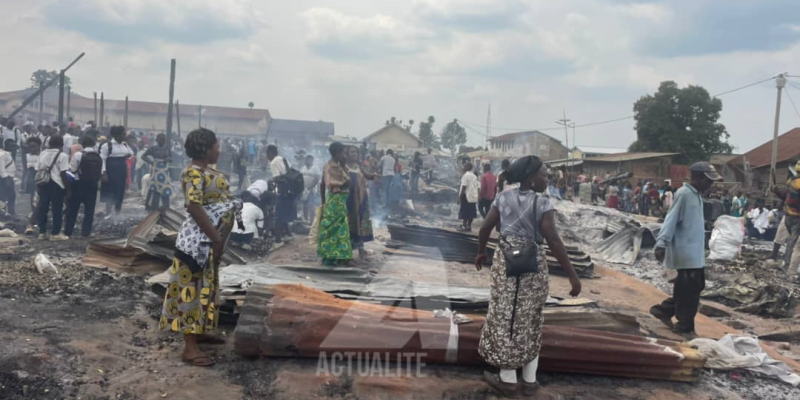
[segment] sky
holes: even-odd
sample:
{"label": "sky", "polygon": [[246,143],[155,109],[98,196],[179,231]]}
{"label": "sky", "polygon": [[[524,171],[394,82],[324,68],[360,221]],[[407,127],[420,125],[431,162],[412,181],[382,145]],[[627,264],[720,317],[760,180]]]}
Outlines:
{"label": "sky", "polygon": [[[437,133],[453,118],[465,123],[470,145],[484,144],[488,109],[491,102],[492,135],[538,128],[563,141],[567,138],[554,122],[565,115],[579,125],[631,116],[634,101],[656,90],[662,80],[675,80],[680,86],[701,85],[714,95],[787,72],[796,76],[783,98],[780,132],[800,125],[800,115],[788,98],[800,104],[800,3],[795,0],[673,0],[669,1],[619,0],[404,0],[261,0],[0,0],[0,14],[10,17],[0,35],[6,49],[0,83],[0,92],[28,87],[30,74],[37,69],[61,69],[83,50],[87,55],[69,72],[75,91],[85,96],[102,91],[107,98],[167,102],[170,58],[177,59],[176,99],[186,103],[244,107],[251,101],[277,118],[333,121],[338,135],[363,137],[382,127],[389,118],[420,121],[435,115]],[[726,125],[736,151],[744,152],[772,138],[776,95],[775,83],[770,81],[723,96],[722,122]],[[569,133],[570,145],[626,148],[636,137],[631,119],[581,128]]]}

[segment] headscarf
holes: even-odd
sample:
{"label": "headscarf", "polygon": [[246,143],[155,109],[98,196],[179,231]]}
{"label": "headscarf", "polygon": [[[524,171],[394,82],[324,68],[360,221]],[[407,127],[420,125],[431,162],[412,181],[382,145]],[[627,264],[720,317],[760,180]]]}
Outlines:
{"label": "headscarf", "polygon": [[510,183],[522,183],[533,174],[540,170],[543,164],[541,160],[538,156],[531,155],[523,157],[514,161],[506,172],[505,175],[506,180]]}

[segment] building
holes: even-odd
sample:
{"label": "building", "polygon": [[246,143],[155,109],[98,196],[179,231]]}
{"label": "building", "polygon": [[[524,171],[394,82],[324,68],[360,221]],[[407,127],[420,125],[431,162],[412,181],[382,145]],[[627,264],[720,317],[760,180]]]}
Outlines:
{"label": "building", "polygon": [[324,146],[331,142],[331,138],[335,135],[335,130],[334,123],[322,121],[313,121],[282,119],[271,119],[267,135],[269,141],[275,141],[281,145],[286,144],[299,145],[308,147],[317,146]]}
{"label": "building", "polygon": [[569,150],[564,146],[562,142],[550,136],[538,131],[526,131],[522,132],[511,133],[489,139],[490,145],[489,151],[498,156],[503,156],[509,158],[518,158],[529,155],[537,155],[544,161],[563,159],[568,157]]}
{"label": "building", "polygon": [[578,160],[585,158],[595,157],[612,154],[618,154],[627,152],[627,149],[619,148],[601,147],[583,146],[573,148],[571,158]]}
{"label": "building", "polygon": [[621,153],[588,158],[584,159],[581,166],[583,173],[591,178],[596,176],[602,179],[608,174],[612,176],[630,172],[634,175],[629,180],[635,182],[648,180],[660,183],[667,179],[672,179],[673,184],[677,185],[688,179],[688,170],[687,166],[673,165],[673,158],[680,153]]}
{"label": "building", "polygon": [[396,124],[389,124],[364,138],[363,141],[367,143],[370,148],[381,150],[387,149],[400,150],[411,148],[422,148],[424,143],[421,139],[404,128]]}
{"label": "building", "polygon": [[[178,116],[177,107],[173,109],[173,131],[177,133],[179,117],[182,132],[186,133],[199,126],[213,130],[222,136],[239,136],[264,137],[268,130],[271,119],[269,111],[265,109],[235,108],[180,103],[180,116]],[[165,131],[168,108],[167,103],[128,101],[128,121],[127,128],[131,130],[154,131]],[[70,97],[68,114],[66,108],[66,94],[65,98],[65,115],[72,116],[76,122],[83,123],[99,119],[100,109],[100,100],[97,101],[97,117],[95,117],[95,99],[81,96],[73,92]],[[125,120],[125,100],[104,99],[103,126],[123,125]],[[21,105],[27,97],[34,93],[36,89],[27,89],[18,91],[0,93],[0,114],[8,115]],[[45,91],[42,117],[45,122],[56,121],[58,113],[58,89],[51,87]],[[22,121],[29,120],[39,123],[39,100],[37,99],[18,115]]]}
{"label": "building", "polygon": [[[770,186],[770,174],[772,155],[772,148],[773,140],[769,140],[763,144],[744,154],[728,162],[728,166],[735,170],[739,182],[744,182],[746,187],[762,189]],[[794,128],[778,137],[776,168],[776,178],[779,183],[785,182],[789,168],[793,166],[800,158],[800,128]]]}

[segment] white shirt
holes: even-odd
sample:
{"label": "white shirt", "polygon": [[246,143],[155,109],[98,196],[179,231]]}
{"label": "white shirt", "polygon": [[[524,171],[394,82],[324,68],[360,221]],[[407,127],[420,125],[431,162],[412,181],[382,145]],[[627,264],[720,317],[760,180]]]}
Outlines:
{"label": "white shirt", "polygon": [[100,154],[103,161],[102,172],[106,172],[106,162],[107,158],[112,158],[125,157],[129,155],[133,155],[132,151],[126,142],[120,143],[112,140],[114,144],[111,146],[110,155],[108,147],[111,141],[104,143],[100,148]]}
{"label": "white shirt", "polygon": [[13,140],[15,143],[20,144],[22,135],[18,129],[10,129],[0,126],[0,132],[2,132],[2,143],[9,139]]}
{"label": "white shirt", "polygon": [[459,191],[459,196],[461,196],[461,190],[466,186],[466,196],[467,202],[472,203],[478,203],[479,189],[480,184],[476,176],[470,171],[468,171],[462,176],[461,181],[461,187]]}
{"label": "white shirt", "polygon": [[[69,159],[68,155],[60,151],[60,149],[46,149],[39,155],[36,166],[36,171],[45,170],[49,169],[52,163],[53,167],[50,171],[51,175],[51,179],[64,190],[65,186],[61,176],[61,172],[65,172],[69,170]],[[57,154],[59,156],[54,165],[53,161]]]}
{"label": "white shirt", "polygon": [[250,185],[247,189],[248,192],[259,200],[262,194],[268,191],[269,186],[266,180],[260,179],[262,180],[257,180]]}
{"label": "white shirt", "polygon": [[26,156],[27,169],[33,168],[35,169],[39,156],[39,154],[27,154]]}
{"label": "white shirt", "polygon": [[63,150],[66,154],[69,154],[72,146],[75,142],[77,138],[77,137],[68,133],[63,136],[63,142],[64,142],[62,151]]}
{"label": "white shirt", "polygon": [[321,173],[320,169],[316,166],[312,165],[310,168],[305,165],[304,164],[300,171],[303,176],[304,180],[304,185],[306,190],[312,190],[318,185],[321,178]]}
{"label": "white shirt", "polygon": [[75,153],[70,161],[70,170],[74,175],[76,181],[79,180],[78,171],[82,159],[83,153],[96,153],[95,149],[90,147],[82,150],[82,151]]}
{"label": "white shirt", "polygon": [[0,178],[14,177],[16,170],[14,161],[10,152],[0,149]]}
{"label": "white shirt", "polygon": [[759,232],[759,233],[763,234],[769,226],[769,213],[765,209],[763,212],[759,209],[754,209],[754,212],[757,214],[753,221],[754,226]]}
{"label": "white shirt", "polygon": [[270,163],[271,173],[272,171],[272,177],[274,178],[278,177],[287,173],[287,169],[284,160],[281,156],[276,156]]}
{"label": "white shirt", "polygon": [[234,224],[233,232],[241,234],[248,234],[253,233],[255,238],[259,238],[259,230],[263,225],[264,215],[262,210],[255,205],[249,202],[245,202],[241,212],[244,229],[240,230],[238,224]]}
{"label": "white shirt", "polygon": [[380,161],[382,176],[394,176],[395,172],[395,168],[396,162],[393,156],[386,154]]}

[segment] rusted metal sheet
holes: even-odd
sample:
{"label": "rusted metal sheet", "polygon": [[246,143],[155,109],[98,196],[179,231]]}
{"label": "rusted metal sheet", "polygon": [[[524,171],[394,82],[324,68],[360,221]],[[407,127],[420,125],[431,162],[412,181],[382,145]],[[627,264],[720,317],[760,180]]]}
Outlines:
{"label": "rusted metal sheet", "polygon": [[[398,357],[403,353],[419,354],[421,361],[428,363],[455,363],[465,365],[482,365],[483,361],[477,350],[484,319],[480,316],[469,316],[474,322],[456,326],[457,337],[453,337],[453,326],[448,318],[434,318],[432,312],[363,303],[338,299],[331,295],[300,285],[278,285],[271,287],[257,287],[250,290],[235,331],[235,351],[242,356],[299,357],[317,358],[335,353],[384,354],[390,358]],[[683,343],[579,328],[571,326],[553,326],[548,323],[544,326],[540,365],[543,370],[678,381],[695,381],[705,362],[700,353]]]}
{"label": "rusted metal sheet", "polygon": [[[146,274],[164,271],[171,263],[175,249],[175,243],[180,226],[187,217],[177,211],[169,209],[164,209],[150,214],[135,227],[131,231],[126,239],[95,240],[90,243],[82,262],[88,266],[110,269],[121,272]],[[228,247],[222,259],[224,264],[243,264],[245,260]]]}

